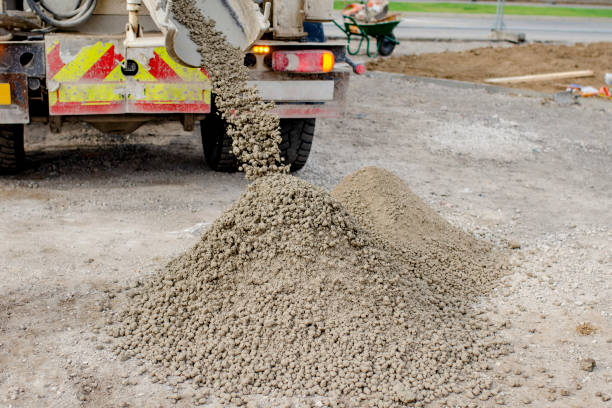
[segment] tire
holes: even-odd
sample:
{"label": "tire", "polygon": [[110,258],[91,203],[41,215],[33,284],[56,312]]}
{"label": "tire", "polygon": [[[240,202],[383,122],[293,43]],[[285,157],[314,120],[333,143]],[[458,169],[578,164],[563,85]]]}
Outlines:
{"label": "tire", "polygon": [[25,160],[24,145],[24,125],[20,124],[5,124],[0,126],[0,174],[10,174],[15,173],[22,168]]}
{"label": "tire", "polygon": [[201,132],[202,142],[205,159],[210,168],[215,171],[224,172],[236,172],[238,169],[238,162],[232,151],[232,141],[231,137],[227,136],[226,131],[227,124],[214,109],[201,122]]}
{"label": "tire", "polygon": [[396,45],[395,36],[391,33],[378,39],[377,44],[378,42],[378,53],[383,56],[390,56],[393,51]]}
{"label": "tire", "polygon": [[[221,172],[235,172],[239,169],[238,162],[232,151],[232,139],[226,135],[226,122],[214,111],[201,122],[201,132],[204,155],[207,163],[211,169]],[[282,141],[279,146],[281,155],[284,159],[284,163],[290,165],[290,172],[300,170],[306,163],[311,149],[315,126],[315,118],[310,119],[280,119],[280,125]]]}
{"label": "tire", "polygon": [[284,159],[284,163],[290,165],[290,171],[297,171],[304,167],[308,159],[312,145],[315,127],[315,118],[307,119],[280,119],[282,141],[279,146],[281,155]]}

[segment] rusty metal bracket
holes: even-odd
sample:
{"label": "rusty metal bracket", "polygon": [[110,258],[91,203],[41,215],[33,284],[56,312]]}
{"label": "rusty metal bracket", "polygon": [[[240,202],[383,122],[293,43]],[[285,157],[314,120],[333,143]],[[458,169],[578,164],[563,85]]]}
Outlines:
{"label": "rusty metal bracket", "polygon": [[193,114],[185,114],[181,116],[181,122],[184,130],[187,131],[193,131],[195,124],[195,115]]}
{"label": "rusty metal bracket", "polygon": [[49,127],[51,132],[55,134],[59,134],[61,131],[62,125],[63,119],[62,121],[62,116],[49,116]]}
{"label": "rusty metal bracket", "polygon": [[45,78],[45,62],[44,41],[4,41],[0,43],[0,72],[9,73],[23,73],[30,77]]}

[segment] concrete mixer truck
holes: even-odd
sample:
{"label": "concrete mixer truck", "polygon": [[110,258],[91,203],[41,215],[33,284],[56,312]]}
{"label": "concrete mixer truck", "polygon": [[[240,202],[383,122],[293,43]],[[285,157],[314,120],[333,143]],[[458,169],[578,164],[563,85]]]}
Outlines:
{"label": "concrete mixer truck", "polygon": [[[106,133],[129,133],[148,122],[177,121],[188,131],[200,124],[204,155],[209,166],[218,171],[236,171],[236,161],[227,159],[232,155],[222,118],[216,114],[211,84],[197,48],[188,31],[172,14],[172,0],[0,0],[0,173],[16,172],[25,164],[24,131],[29,123],[42,122],[48,125],[52,134],[61,132],[63,124],[70,122],[85,122]],[[306,163],[312,144],[316,119],[340,115],[343,109],[350,68],[346,63],[344,42],[326,42],[318,23],[331,20],[333,0],[194,0],[195,5],[206,18],[213,19],[230,44],[244,50],[244,64],[249,68],[251,85],[256,86],[263,99],[275,102],[275,109],[281,119],[282,155],[293,171],[299,169]],[[276,65],[270,62],[279,52],[293,63]],[[322,55],[321,64],[312,64],[312,55]]]}

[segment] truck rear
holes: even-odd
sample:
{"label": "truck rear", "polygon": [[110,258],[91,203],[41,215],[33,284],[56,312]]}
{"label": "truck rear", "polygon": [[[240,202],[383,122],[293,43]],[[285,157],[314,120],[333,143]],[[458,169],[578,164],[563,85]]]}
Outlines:
{"label": "truck rear", "polygon": [[[0,51],[0,172],[16,172],[24,165],[24,128],[33,121],[46,122],[53,133],[60,133],[65,122],[86,122],[106,133],[130,133],[147,122],[179,121],[185,130],[193,130],[199,121],[205,158],[210,167],[219,171],[235,171],[238,166],[231,150],[231,140],[225,133],[225,123],[217,113],[209,77],[205,69],[187,65],[176,56],[178,47],[168,42],[168,33],[151,10],[157,3],[141,9],[139,0],[102,0],[93,6],[89,0],[48,0],[42,3],[27,0],[29,7],[20,10],[15,0],[5,0],[7,7],[2,11]],[[276,103],[276,111],[281,119],[282,144],[281,153],[293,171],[303,167],[310,152],[317,118],[337,117],[342,113],[350,69],[345,62],[344,43],[325,41],[319,22],[331,19],[332,1],[310,0],[298,1],[272,0],[255,4],[265,18],[268,25],[245,50],[244,64],[249,70],[251,84],[257,87],[262,98]]]}

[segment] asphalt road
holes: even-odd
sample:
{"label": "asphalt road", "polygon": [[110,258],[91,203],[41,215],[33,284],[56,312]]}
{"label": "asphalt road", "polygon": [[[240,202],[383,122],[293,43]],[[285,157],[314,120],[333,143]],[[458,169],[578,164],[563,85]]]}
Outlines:
{"label": "asphalt road", "polygon": [[[612,19],[594,18],[573,18],[559,17],[505,16],[506,31],[525,34],[527,41],[568,42],[591,42],[612,41]],[[490,38],[490,32],[495,22],[495,15],[426,14],[414,14],[406,14],[400,24],[394,31],[395,36],[400,39],[409,40],[420,39],[443,40],[485,40]],[[331,23],[325,23],[325,31],[329,37],[339,37],[344,38],[344,34]],[[340,21],[339,15],[336,21]]]}

